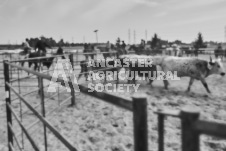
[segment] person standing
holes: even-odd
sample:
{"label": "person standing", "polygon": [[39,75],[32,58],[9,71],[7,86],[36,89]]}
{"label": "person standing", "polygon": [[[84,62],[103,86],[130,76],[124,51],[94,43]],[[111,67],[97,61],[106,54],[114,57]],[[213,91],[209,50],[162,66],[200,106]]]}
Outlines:
{"label": "person standing", "polygon": [[111,45],[109,41],[107,41],[106,47],[106,51],[109,52],[111,48]]}
{"label": "person standing", "polygon": [[[55,54],[60,55],[64,55],[64,51],[60,45],[57,50],[57,53]],[[66,59],[65,56],[60,57],[63,59]]]}
{"label": "person standing", "polygon": [[122,40],[121,48],[125,50],[126,46],[125,42],[123,41]]}
{"label": "person standing", "polygon": [[122,41],[122,43],[121,47],[123,51],[123,54],[127,54],[126,47],[126,45],[124,41]]}
{"label": "person standing", "polygon": [[28,38],[26,38],[24,44],[23,42],[24,50],[24,54],[28,54],[31,49],[31,47],[30,47]]}
{"label": "person standing", "polygon": [[116,47],[119,48],[120,48],[120,45],[121,41],[119,37],[118,37],[116,41]]}
{"label": "person standing", "polygon": [[141,40],[140,47],[141,51],[144,50],[145,46],[145,42],[142,38]]}

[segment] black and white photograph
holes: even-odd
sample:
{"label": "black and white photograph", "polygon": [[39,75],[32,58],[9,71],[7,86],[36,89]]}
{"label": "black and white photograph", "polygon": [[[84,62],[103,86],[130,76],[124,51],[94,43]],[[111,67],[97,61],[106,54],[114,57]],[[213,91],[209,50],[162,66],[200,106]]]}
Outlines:
{"label": "black and white photograph", "polygon": [[226,10],[226,0],[69,0],[0,0],[0,140],[0,151],[157,151],[226,151]]}

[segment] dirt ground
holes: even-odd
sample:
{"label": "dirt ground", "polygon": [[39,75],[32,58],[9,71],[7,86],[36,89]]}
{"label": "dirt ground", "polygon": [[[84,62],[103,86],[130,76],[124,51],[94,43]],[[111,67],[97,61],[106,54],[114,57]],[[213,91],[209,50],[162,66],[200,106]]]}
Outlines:
{"label": "dirt ground", "polygon": [[[76,107],[69,107],[70,101],[69,101],[47,116],[48,121],[62,134],[80,151],[100,151],[104,150],[109,151],[129,151],[133,150],[133,128],[132,113],[87,95],[80,93],[76,94]],[[185,92],[188,85],[189,78],[183,78],[178,81],[170,81],[170,85],[169,90],[163,90],[163,81],[154,81],[152,89],[145,81],[137,82],[141,84],[138,90],[138,94],[144,93],[147,95],[148,105],[148,133],[149,151],[157,151],[158,142],[157,128],[157,116],[153,112],[160,108],[163,109],[167,109],[178,110],[184,107],[190,107],[199,109],[201,112],[201,119],[226,123],[226,92],[226,78],[218,75],[212,75],[206,79],[212,93],[208,94],[200,81],[195,81],[191,89],[190,93]],[[175,118],[167,117],[165,123],[165,150],[170,151],[181,151],[180,130],[180,120]],[[4,87],[1,87],[0,95],[2,96],[0,103],[0,151],[7,151],[7,137],[4,95]],[[201,136],[201,150],[210,151],[226,151],[226,145],[225,141],[219,138],[207,136]],[[43,127],[41,123],[39,123],[28,130],[41,150],[43,150],[44,142],[43,131]],[[48,151],[54,151],[58,150],[61,151],[67,150],[63,144],[48,130]],[[64,99],[70,96],[70,93],[64,91],[53,99],[46,101],[46,112],[47,112],[56,107]],[[35,86],[33,87],[29,87],[21,88],[22,93],[28,92],[37,88],[37,79],[30,79],[20,84],[23,85]],[[23,117],[23,124],[27,127],[33,122],[38,119],[29,110]],[[41,102],[37,92],[25,97],[32,106],[34,106]],[[11,103],[19,116],[20,111],[20,100],[16,100]],[[116,93],[111,93],[114,95],[129,98],[136,92]],[[31,146],[25,136],[24,142],[25,150],[32,150]],[[16,121],[13,119],[13,125],[17,134],[21,131]],[[47,98],[52,95],[51,93],[44,93]],[[207,56],[200,56],[200,58],[208,59]],[[1,78],[1,86],[4,86],[4,82]],[[25,105],[22,106],[24,112],[26,109]],[[41,114],[40,105],[37,109]],[[79,82],[84,82],[84,77]],[[122,83],[126,83],[126,81],[119,81]],[[20,142],[22,140],[20,136],[19,138]],[[44,83],[49,84],[46,80]],[[224,63],[225,67],[226,69],[226,63]],[[15,89],[17,84],[15,83]]]}

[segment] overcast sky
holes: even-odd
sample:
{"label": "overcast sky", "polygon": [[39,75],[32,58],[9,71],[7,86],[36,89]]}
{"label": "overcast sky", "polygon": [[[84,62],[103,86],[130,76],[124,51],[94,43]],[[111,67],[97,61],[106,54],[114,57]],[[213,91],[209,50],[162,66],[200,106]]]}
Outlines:
{"label": "overcast sky", "polygon": [[47,37],[52,37],[58,41],[61,37],[70,42],[74,39],[74,42],[96,42],[94,30],[97,29],[99,30],[98,34],[99,42],[105,42],[108,40],[114,44],[117,37],[119,37],[127,42],[128,42],[128,29],[131,29],[131,43],[134,43],[133,33],[135,29],[136,33],[136,42],[139,43],[141,38],[145,39],[145,29],[148,33],[148,40],[150,40],[154,33],[157,33],[162,39],[171,40],[179,39],[186,42],[191,42],[197,37],[197,33],[200,32],[203,34],[204,40],[220,41],[224,41],[226,21],[226,0],[0,0],[0,43],[20,43],[27,37],[39,37],[43,35]]}

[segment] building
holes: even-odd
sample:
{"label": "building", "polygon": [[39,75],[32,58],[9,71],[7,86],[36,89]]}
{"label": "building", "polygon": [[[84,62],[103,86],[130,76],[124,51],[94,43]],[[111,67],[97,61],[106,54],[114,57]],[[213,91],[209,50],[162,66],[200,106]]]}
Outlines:
{"label": "building", "polygon": [[[217,49],[219,44],[207,44],[207,47],[205,48],[199,48],[199,51],[204,51],[206,53],[214,53],[214,50]],[[226,43],[222,43],[221,45],[223,50],[226,50]]]}

